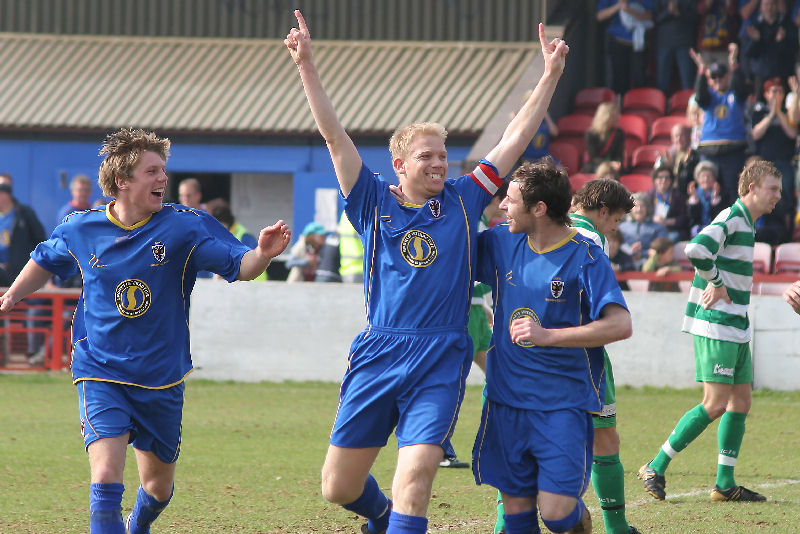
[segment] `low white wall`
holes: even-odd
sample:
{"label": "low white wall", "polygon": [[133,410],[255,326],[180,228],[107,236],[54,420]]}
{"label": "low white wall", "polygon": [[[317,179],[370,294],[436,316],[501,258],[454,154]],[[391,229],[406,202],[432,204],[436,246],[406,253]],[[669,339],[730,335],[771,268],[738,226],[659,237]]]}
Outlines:
{"label": "low white wall", "polygon": [[[363,292],[359,284],[289,284],[278,282],[228,284],[211,280],[198,280],[192,298],[190,325],[193,357],[196,369],[192,377],[222,380],[257,381],[311,380],[339,382],[345,370],[351,341],[365,326]],[[608,346],[617,385],[690,387],[694,385],[694,366],[691,336],[680,332],[687,295],[676,293],[625,293],[633,317],[634,333],[633,338]],[[751,304],[750,315],[754,329],[753,352],[756,387],[784,390],[797,390],[800,373],[800,317],[793,313],[780,297],[756,296]],[[474,384],[482,383],[481,370],[474,368],[469,380]]]}

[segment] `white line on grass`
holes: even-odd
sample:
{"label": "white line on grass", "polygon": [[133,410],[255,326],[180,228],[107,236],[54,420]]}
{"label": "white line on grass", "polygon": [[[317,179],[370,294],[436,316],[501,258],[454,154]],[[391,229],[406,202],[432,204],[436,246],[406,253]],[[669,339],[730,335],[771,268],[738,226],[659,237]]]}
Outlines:
{"label": "white line on grass", "polygon": [[[800,484],[800,480],[786,480],[781,482],[752,485],[752,487],[757,489],[762,488],[780,487]],[[709,490],[694,490],[696,491],[674,494],[668,494],[667,499],[691,497],[707,494],[711,491]],[[658,500],[654,498],[649,499],[639,499],[634,501],[626,502],[626,507],[639,506]],[[599,507],[595,508],[589,507],[592,511],[600,511]]]}

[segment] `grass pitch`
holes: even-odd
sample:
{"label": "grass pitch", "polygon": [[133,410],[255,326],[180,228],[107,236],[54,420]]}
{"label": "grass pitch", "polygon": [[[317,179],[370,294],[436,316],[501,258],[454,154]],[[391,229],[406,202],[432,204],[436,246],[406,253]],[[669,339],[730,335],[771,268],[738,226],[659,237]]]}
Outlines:
{"label": "grass pitch", "polygon": [[[336,406],[338,385],[317,383],[249,384],[194,380],[187,384],[183,441],[173,501],[152,529],[152,533],[357,533],[362,520],[322,500],[319,489],[319,475]],[[617,394],[629,521],[645,533],[800,533],[800,463],[796,453],[800,437],[800,393],[756,391],[737,470],[737,482],[768,496],[767,503],[711,503],[708,496],[716,474],[716,422],[673,461],[667,474],[667,501],[656,501],[644,492],[634,473],[655,454],[681,415],[700,401],[700,390],[644,389],[619,388]],[[74,533],[88,531],[88,463],[79,432],[77,396],[67,374],[0,376],[0,533]],[[495,492],[489,487],[475,485],[469,469],[441,469],[436,480],[429,512],[431,532],[490,533],[493,523]],[[469,460],[480,411],[480,388],[470,387],[453,441],[460,458]],[[383,489],[390,489],[397,445],[390,441],[372,471]],[[138,482],[132,451],[128,456],[123,504],[125,514],[132,508]],[[596,532],[604,532],[598,502],[590,489],[585,498],[592,512]]]}

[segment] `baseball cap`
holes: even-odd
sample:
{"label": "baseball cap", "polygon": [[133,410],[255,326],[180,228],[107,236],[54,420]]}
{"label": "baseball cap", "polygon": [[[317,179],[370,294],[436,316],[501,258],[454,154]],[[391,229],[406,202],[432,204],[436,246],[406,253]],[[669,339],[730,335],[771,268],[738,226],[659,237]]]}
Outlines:
{"label": "baseball cap", "polygon": [[302,232],[302,236],[306,236],[310,234],[324,235],[326,233],[324,227],[320,223],[311,221],[304,228]]}
{"label": "baseball cap", "polygon": [[714,62],[709,68],[709,75],[713,78],[720,78],[726,75],[728,71],[728,68],[726,64],[722,62]]}

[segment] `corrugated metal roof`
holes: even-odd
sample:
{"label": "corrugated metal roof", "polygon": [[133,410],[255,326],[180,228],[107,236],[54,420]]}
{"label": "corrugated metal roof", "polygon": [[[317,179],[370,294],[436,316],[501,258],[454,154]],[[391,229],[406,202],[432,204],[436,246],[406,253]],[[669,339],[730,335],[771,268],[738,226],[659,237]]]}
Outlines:
{"label": "corrugated metal roof", "polygon": [[[0,130],[104,130],[125,126],[138,126],[167,132],[305,135],[316,131],[296,69],[281,40],[254,40],[65,36],[0,33]],[[538,43],[434,43],[367,41],[315,41],[315,59],[327,89],[347,130],[354,134],[388,134],[399,125],[416,120],[436,120],[446,125],[451,134],[472,135],[480,131],[502,102],[521,73],[538,53]]]}

